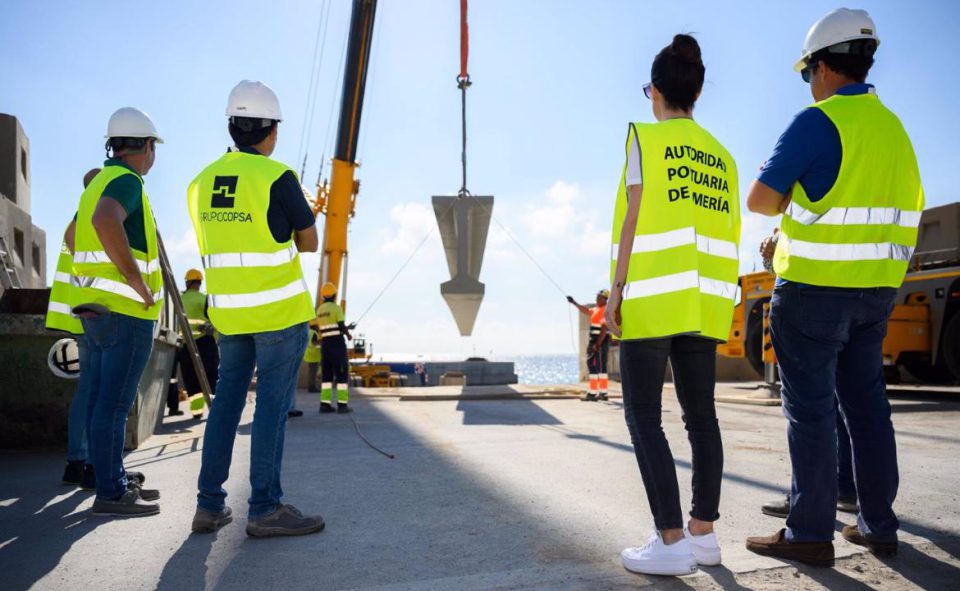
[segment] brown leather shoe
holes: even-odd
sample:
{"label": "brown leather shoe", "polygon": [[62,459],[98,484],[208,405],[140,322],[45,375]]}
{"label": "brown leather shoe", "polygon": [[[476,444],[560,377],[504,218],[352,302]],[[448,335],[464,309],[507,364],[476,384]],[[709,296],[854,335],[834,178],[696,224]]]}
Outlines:
{"label": "brown leather shoe", "polygon": [[892,556],[897,554],[898,550],[898,541],[886,542],[874,541],[866,538],[859,530],[858,525],[847,525],[842,528],[841,533],[844,539],[854,544],[866,547],[873,554],[879,556]]}
{"label": "brown leather shoe", "polygon": [[834,566],[834,550],[832,542],[790,542],[785,539],[785,529],[780,529],[776,534],[764,537],[749,537],[746,542],[746,548],[756,554],[789,560],[793,560],[814,566]]}

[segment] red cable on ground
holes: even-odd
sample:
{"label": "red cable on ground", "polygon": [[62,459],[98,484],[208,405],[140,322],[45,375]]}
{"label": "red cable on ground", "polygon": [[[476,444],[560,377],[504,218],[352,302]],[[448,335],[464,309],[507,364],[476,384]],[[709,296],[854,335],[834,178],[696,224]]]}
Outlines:
{"label": "red cable on ground", "polygon": [[469,35],[467,19],[467,0],[460,0],[461,29],[460,42],[460,78],[464,80],[468,78],[467,66],[468,62],[469,44]]}

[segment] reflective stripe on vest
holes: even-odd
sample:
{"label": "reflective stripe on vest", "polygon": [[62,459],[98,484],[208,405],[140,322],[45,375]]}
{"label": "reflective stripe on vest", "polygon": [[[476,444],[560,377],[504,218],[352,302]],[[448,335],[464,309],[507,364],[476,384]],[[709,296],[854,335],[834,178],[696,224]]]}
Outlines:
{"label": "reflective stripe on vest", "polygon": [[340,329],[338,324],[334,324],[330,325],[326,325],[318,326],[318,330],[321,338],[335,337],[339,337],[341,334]]}
{"label": "reflective stripe on vest", "polygon": [[[77,214],[75,238],[77,255],[72,262],[73,273],[76,277],[77,299],[74,305],[92,303],[102,305],[114,312],[147,320],[157,320],[162,307],[162,276],[159,268],[156,229],[152,210],[147,196],[142,187],[142,179],[132,170],[120,165],[107,165],[98,173],[83,192]],[[93,214],[104,191],[110,182],[125,175],[133,175],[141,184],[141,211],[135,215],[142,215],[147,251],[143,252],[131,249],[130,252],[140,271],[144,283],[154,296],[154,305],[147,309],[142,299],[127,283],[123,276],[106,254],[92,223]]]}
{"label": "reflective stripe on vest", "polygon": [[312,319],[314,315],[311,296],[302,275],[299,256],[291,236],[284,243],[278,243],[271,233],[267,219],[272,184],[290,170],[287,166],[264,156],[231,151],[204,169],[191,183],[188,190],[188,207],[197,237],[201,257],[205,268],[209,319],[222,334],[249,334],[281,330]]}
{"label": "reflective stripe on vest", "polygon": [[[621,306],[623,340],[657,338],[681,334],[695,334],[725,341],[729,336],[737,290],[738,248],[740,225],[737,167],[728,151],[704,129],[690,119],[671,119],[655,124],[633,124],[627,139],[627,153],[632,147],[634,134],[640,147],[643,178],[642,197]],[[611,274],[615,273],[621,232],[627,211],[626,166],[624,168],[616,201],[612,237]]]}
{"label": "reflective stripe on vest", "polygon": [[[105,251],[85,251],[74,253],[74,263],[103,264],[113,264]],[[134,261],[142,274],[149,275],[160,270],[159,259],[155,258],[149,261],[140,260],[135,258]]]}
{"label": "reflective stripe on vest", "polygon": [[898,118],[880,103],[875,94],[835,95],[812,106],[822,111],[836,126],[841,140],[842,156],[838,177],[828,193],[817,201],[811,201],[800,183],[793,185],[791,202],[784,213],[774,259],[774,271],[786,280],[822,286],[860,288],[900,286],[915,248],[924,202],[918,167],[912,145]]}
{"label": "reflective stripe on vest", "polygon": [[[738,261],[738,251],[736,243],[729,241],[696,234],[695,228],[693,226],[656,234],[635,235],[632,253],[653,252],[696,243],[698,251],[702,253]],[[612,246],[612,260],[616,261],[619,248],[619,244],[615,242]]]}

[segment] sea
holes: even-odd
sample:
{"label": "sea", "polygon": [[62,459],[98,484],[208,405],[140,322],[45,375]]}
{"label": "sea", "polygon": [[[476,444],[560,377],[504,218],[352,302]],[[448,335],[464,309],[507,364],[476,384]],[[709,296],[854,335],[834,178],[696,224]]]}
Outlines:
{"label": "sea", "polygon": [[[510,361],[514,363],[519,383],[533,385],[564,384],[571,384],[579,382],[578,357],[573,354],[548,354],[546,355],[490,356],[484,357],[490,361]],[[446,354],[384,354],[375,356],[375,361],[400,362],[452,361],[465,359],[462,355]]]}

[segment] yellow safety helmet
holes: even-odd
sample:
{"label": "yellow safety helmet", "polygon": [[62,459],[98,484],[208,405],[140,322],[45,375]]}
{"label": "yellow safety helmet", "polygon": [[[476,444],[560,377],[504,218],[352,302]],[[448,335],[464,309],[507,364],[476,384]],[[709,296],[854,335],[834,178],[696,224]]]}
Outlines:
{"label": "yellow safety helmet", "polygon": [[336,296],[337,292],[337,288],[332,282],[327,282],[322,285],[321,290],[321,297],[326,299]]}
{"label": "yellow safety helmet", "polygon": [[203,275],[201,271],[197,269],[191,269],[186,272],[185,280],[186,282],[195,281],[203,281]]}
{"label": "yellow safety helmet", "polygon": [[602,289],[598,291],[597,295],[609,299],[610,293],[608,289]]}

